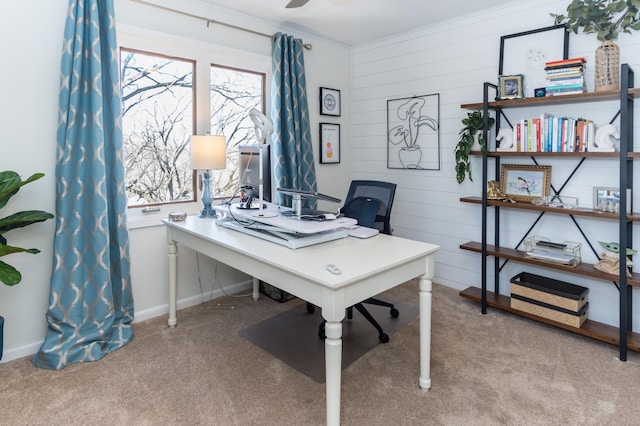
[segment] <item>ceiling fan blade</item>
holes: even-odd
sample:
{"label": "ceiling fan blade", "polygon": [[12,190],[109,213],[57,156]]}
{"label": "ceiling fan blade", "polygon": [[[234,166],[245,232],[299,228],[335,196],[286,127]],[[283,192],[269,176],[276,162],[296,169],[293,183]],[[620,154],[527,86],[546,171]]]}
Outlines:
{"label": "ceiling fan blade", "polygon": [[291,0],[286,6],[286,8],[298,8],[303,6],[310,0]]}

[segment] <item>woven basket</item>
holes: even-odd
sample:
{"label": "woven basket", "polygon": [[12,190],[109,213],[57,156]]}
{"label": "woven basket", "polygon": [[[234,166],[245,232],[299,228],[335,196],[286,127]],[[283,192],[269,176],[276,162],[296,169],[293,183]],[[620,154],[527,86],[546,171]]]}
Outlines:
{"label": "woven basket", "polygon": [[604,42],[596,49],[595,56],[595,92],[614,91],[619,89],[620,63],[619,47],[613,42],[609,40]]}

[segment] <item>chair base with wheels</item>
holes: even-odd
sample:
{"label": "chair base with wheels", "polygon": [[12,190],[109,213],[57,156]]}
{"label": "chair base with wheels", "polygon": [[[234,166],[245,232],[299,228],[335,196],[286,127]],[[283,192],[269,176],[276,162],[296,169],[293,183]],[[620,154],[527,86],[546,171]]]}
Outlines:
{"label": "chair base with wheels", "polygon": [[[374,298],[368,298],[362,302],[358,303],[347,309],[347,319],[353,319],[353,307],[377,330],[379,334],[378,338],[381,343],[388,343],[390,339],[379,324],[363,305],[363,303],[386,307],[390,308],[390,316],[395,319],[399,317],[399,311],[395,308],[393,304]],[[326,339],[325,326],[326,321],[323,320],[318,329],[318,335],[320,339]],[[315,307],[313,304],[307,303],[307,312],[311,313],[315,313]]]}

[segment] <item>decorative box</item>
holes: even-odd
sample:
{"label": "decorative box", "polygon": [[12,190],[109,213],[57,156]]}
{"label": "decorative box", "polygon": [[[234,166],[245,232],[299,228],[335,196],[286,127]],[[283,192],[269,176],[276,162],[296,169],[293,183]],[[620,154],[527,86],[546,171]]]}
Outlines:
{"label": "decorative box", "polygon": [[588,303],[588,297],[589,289],[585,287],[550,278],[525,272],[521,272],[510,279],[511,294],[538,301],[574,312],[578,312],[584,305]]}
{"label": "decorative box", "polygon": [[511,302],[511,307],[514,309],[532,314],[544,318],[560,323],[568,325],[579,329],[581,326],[588,317],[588,303],[584,305],[582,309],[577,313],[560,309],[556,307],[546,306],[542,302],[529,301],[516,297],[512,297]]}
{"label": "decorative box", "polygon": [[533,236],[528,238],[524,242],[524,250],[527,257],[554,263],[558,263],[574,267],[578,265],[581,261],[581,244],[569,241],[557,242],[553,242],[546,238],[542,237]]}
{"label": "decorative box", "polygon": [[588,288],[558,280],[524,272],[511,278],[511,307],[515,309],[578,328],[584,323],[588,316]]}

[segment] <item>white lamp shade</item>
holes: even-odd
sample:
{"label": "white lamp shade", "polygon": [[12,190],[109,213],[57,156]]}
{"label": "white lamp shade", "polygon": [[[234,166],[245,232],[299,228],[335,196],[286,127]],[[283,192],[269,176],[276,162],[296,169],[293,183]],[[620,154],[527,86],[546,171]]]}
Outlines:
{"label": "white lamp shade", "polygon": [[224,136],[204,135],[193,135],[190,140],[191,144],[191,161],[192,169],[197,170],[226,169],[226,139]]}

